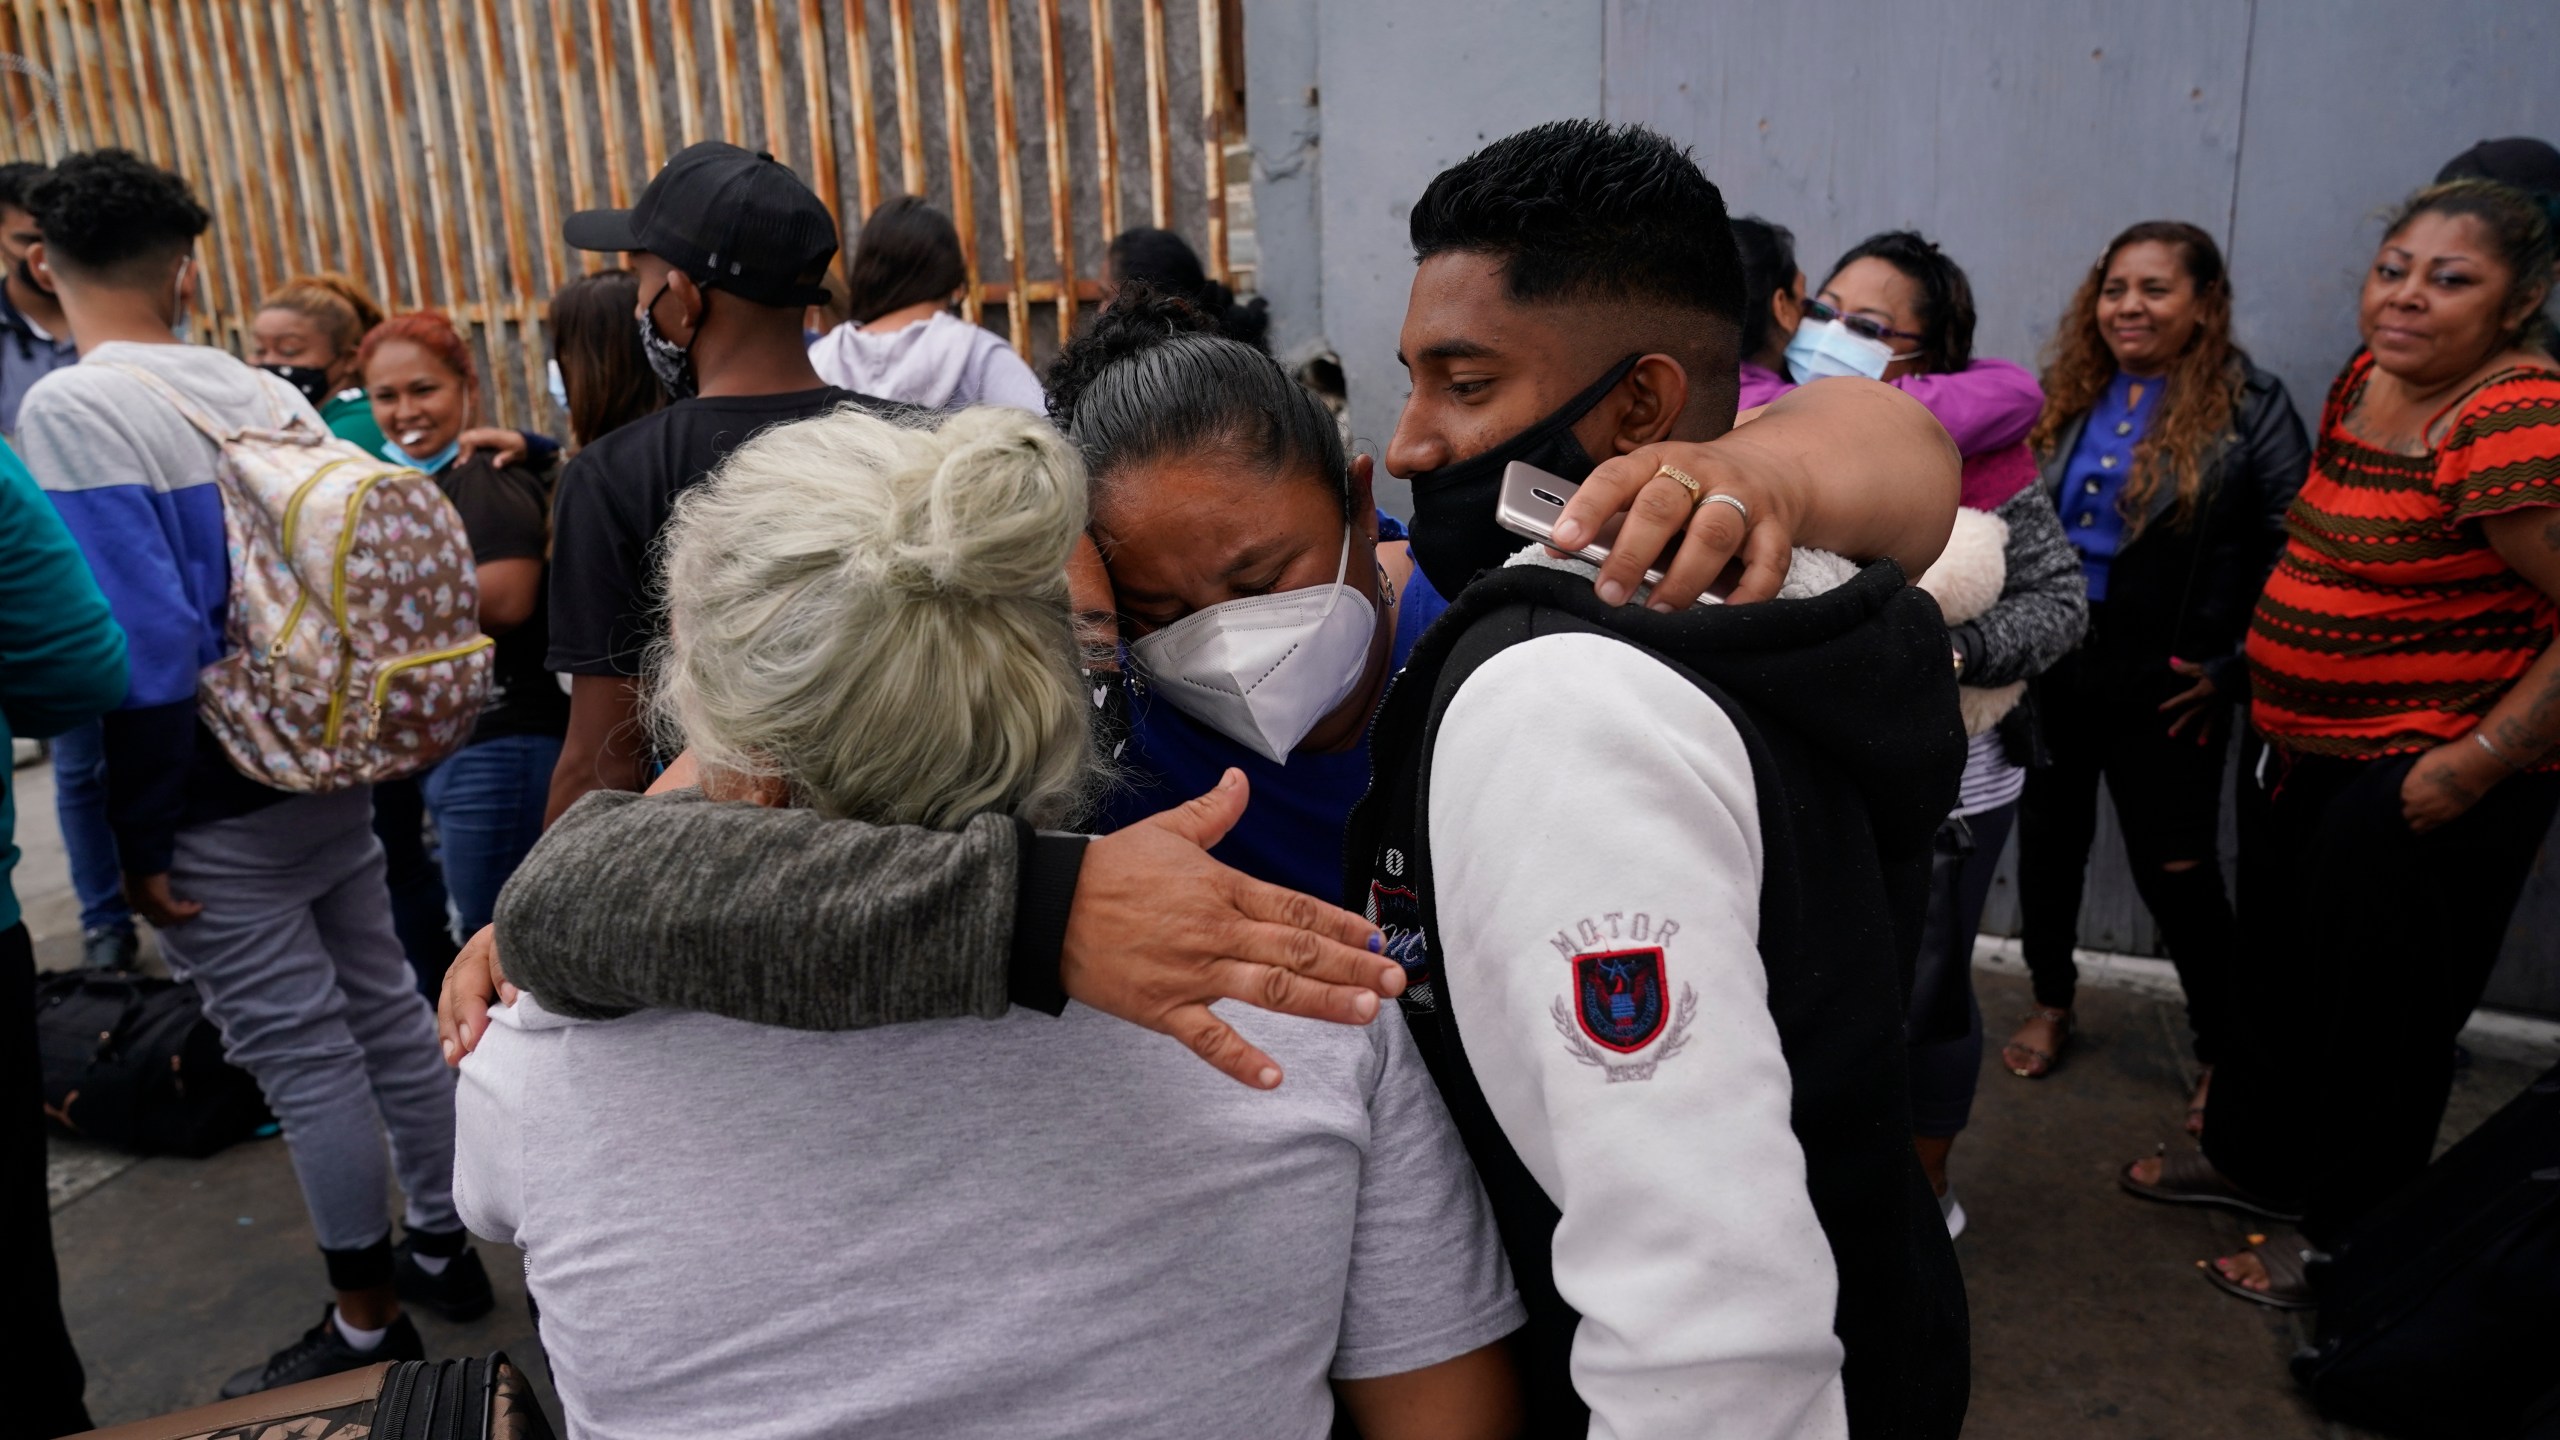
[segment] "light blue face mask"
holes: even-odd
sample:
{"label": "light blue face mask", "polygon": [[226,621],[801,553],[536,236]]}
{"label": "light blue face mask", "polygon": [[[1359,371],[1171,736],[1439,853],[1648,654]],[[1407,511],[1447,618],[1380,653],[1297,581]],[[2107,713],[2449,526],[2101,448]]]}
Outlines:
{"label": "light blue face mask", "polygon": [[555,358],[547,362],[547,377],[549,394],[561,412],[567,413],[571,407],[565,385],[565,381],[559,364]]}
{"label": "light blue face mask", "polygon": [[1792,377],[1800,383],[1828,377],[1851,376],[1880,380],[1891,363],[1913,355],[1897,355],[1884,342],[1852,333],[1837,319],[1802,323],[1786,348],[1785,358]]}
{"label": "light blue face mask", "polygon": [[386,440],[381,448],[384,455],[395,464],[412,467],[431,475],[438,473],[452,463],[460,452],[459,435],[442,449],[429,457],[412,456],[394,441]]}

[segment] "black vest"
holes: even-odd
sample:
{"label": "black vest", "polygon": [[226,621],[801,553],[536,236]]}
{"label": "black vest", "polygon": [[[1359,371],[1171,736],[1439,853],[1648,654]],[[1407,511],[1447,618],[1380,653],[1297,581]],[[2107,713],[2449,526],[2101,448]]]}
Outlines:
{"label": "black vest", "polygon": [[1431,754],[1441,716],[1466,677],[1498,651],[1543,634],[1601,632],[1648,652],[1714,699],[1735,722],[1751,759],[1766,857],[1759,932],[1771,1008],[1793,1083],[1792,1127],[1805,1154],[1808,1191],[1837,1263],[1846,1404],[1853,1437],[1956,1437],[1969,1393],[1969,1342],[1963,1284],[1942,1220],[1912,1148],[1903,1031],[1904,1002],[1923,917],[1933,833],[1953,805],[1965,747],[1941,614],[1886,561],[1819,597],[1664,614],[1600,604],[1586,576],[1543,567],[1516,566],[1477,580],[1421,639],[1372,730],[1373,784],[1351,819],[1346,847],[1350,907],[1369,913],[1410,975],[1403,1013],[1488,1191],[1530,1320],[1518,1343],[1535,1436],[1580,1434],[1587,1416],[1567,1371],[1578,1316],[1555,1291],[1550,1248],[1559,1213],[1508,1143],[1476,1083],[1431,950],[1437,930],[1427,825]]}

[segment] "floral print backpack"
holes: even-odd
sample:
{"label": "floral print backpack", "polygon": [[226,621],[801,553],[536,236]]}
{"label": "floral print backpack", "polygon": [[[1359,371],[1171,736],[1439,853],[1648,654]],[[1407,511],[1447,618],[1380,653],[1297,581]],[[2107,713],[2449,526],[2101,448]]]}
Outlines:
{"label": "floral print backpack", "polygon": [[150,388],[216,444],[230,578],[225,654],[200,672],[198,712],[241,773],[273,788],[302,793],[329,792],[415,774],[466,741],[488,691],[494,641],[478,631],[476,569],[461,519],[431,476],[372,457],[279,402],[271,427],[227,427],[154,373],[138,367],[116,366]]}

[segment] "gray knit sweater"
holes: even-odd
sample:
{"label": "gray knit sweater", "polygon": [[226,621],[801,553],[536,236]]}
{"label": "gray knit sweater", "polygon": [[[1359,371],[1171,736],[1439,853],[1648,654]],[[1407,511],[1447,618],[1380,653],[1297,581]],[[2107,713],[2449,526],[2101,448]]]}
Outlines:
{"label": "gray knit sweater", "polygon": [[2039,675],[2078,645],[2087,625],[2087,589],[2077,550],[2070,543],[2048,491],[2042,485],[2030,485],[1992,511],[2008,525],[2003,590],[1995,605],[1975,619],[1951,628],[1952,645],[1965,656],[1962,678],[1967,685],[1998,686]]}
{"label": "gray knit sweater", "polygon": [[[643,1008],[678,1008],[803,1029],[840,1030],[929,1019],[1002,1015],[1011,999],[1056,1010],[1020,992],[1023,948],[1015,935],[1025,859],[1035,845],[1019,822],[991,813],[955,833],[828,819],[810,812],[709,801],[689,790],[651,797],[609,791],[586,795],[551,828],[504,888],[495,912],[506,975],[556,1013],[601,1019]],[[1056,937],[1029,947],[1030,967],[1055,985]],[[1064,882],[1070,895],[1075,862],[1068,860]],[[1062,930],[1065,897],[1052,904]]]}

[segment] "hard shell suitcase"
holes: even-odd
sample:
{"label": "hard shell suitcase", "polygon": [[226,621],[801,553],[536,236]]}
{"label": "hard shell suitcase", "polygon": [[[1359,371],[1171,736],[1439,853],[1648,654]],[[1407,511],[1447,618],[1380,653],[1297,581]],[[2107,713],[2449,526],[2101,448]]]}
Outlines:
{"label": "hard shell suitcase", "polygon": [[555,1433],[536,1401],[524,1374],[500,1351],[485,1356],[441,1361],[389,1362],[165,1416],[89,1432],[85,1440],[554,1440]]}

